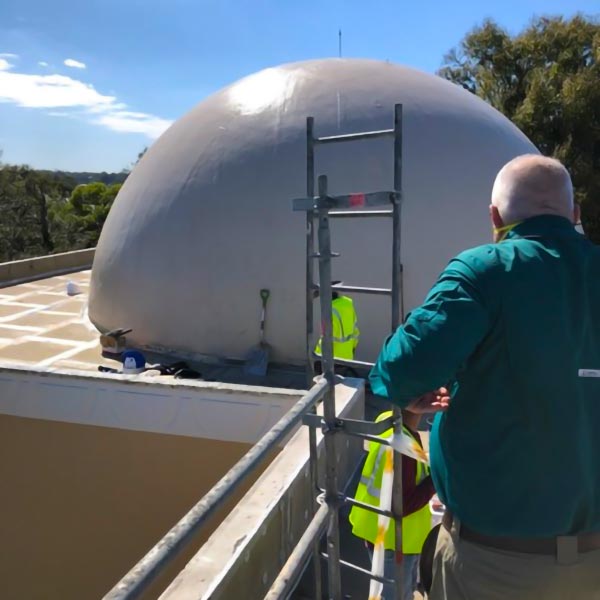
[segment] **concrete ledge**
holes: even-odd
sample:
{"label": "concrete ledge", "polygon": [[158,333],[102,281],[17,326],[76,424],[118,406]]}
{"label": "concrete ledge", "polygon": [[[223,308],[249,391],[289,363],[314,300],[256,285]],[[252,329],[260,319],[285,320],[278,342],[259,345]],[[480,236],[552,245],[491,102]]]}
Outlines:
{"label": "concrete ledge", "polygon": [[0,264],[0,288],[7,287],[21,283],[91,268],[95,252],[95,248],[81,250],[13,261]]}
{"label": "concrete ledge", "polygon": [[[161,596],[159,600],[221,600],[237,598],[248,600],[262,600],[312,518],[314,492],[310,488],[308,430],[304,426],[294,435],[253,486]],[[364,418],[364,384],[361,380],[347,379],[336,387],[337,414],[353,418]],[[362,440],[341,435],[337,439],[339,485],[342,490],[358,466],[362,450]],[[323,460],[319,457],[320,482],[323,481]],[[319,431],[317,440],[321,451],[322,437]]]}
{"label": "concrete ledge", "polygon": [[122,375],[68,371],[49,371],[37,368],[21,368],[0,363],[0,414],[26,418],[96,426],[117,429],[246,443],[255,443],[301,398],[302,391],[289,390],[157,377],[148,378],[141,375]]}

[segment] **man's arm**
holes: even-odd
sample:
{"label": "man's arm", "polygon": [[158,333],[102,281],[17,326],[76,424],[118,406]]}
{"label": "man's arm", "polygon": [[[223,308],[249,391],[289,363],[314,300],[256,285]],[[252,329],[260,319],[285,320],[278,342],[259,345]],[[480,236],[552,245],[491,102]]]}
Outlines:
{"label": "man's arm", "polygon": [[457,258],[450,262],[428,295],[423,305],[411,312],[404,325],[388,338],[370,375],[370,381],[374,393],[384,396],[402,407],[406,407],[415,399],[432,390],[436,390],[452,379],[465,361],[471,355],[488,331],[492,318],[490,300],[482,294],[480,276],[463,260]]}

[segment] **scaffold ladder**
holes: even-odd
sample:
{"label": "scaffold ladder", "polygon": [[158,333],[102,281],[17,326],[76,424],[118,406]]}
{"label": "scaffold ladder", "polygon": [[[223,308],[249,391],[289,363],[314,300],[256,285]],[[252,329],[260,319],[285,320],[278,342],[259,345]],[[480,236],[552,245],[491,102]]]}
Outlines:
{"label": "scaffold ladder", "polygon": [[[343,433],[370,439],[392,427],[399,436],[403,428],[400,410],[395,406],[392,418],[376,423],[339,418],[336,413],[335,400],[335,364],[365,368],[371,368],[371,363],[352,360],[341,360],[333,356],[332,291],[356,294],[386,295],[391,297],[391,330],[395,331],[403,318],[402,267],[400,252],[402,185],[402,104],[396,104],[394,108],[394,127],[390,129],[322,137],[314,136],[314,117],[308,117],[306,128],[307,152],[307,197],[293,201],[293,210],[306,212],[306,350],[308,379],[312,382],[314,375],[314,291],[319,290],[320,308],[322,324],[322,372],[327,385],[323,401],[323,417],[307,413],[303,421],[310,429],[311,478],[316,489],[321,492],[327,508],[327,552],[320,555],[318,537],[312,548],[315,567],[315,598],[321,599],[320,557],[326,558],[328,569],[328,597],[332,600],[342,600],[340,565],[373,576],[364,569],[341,560],[339,537],[339,508],[344,504],[351,504],[395,518],[396,548],[402,548],[402,495],[401,454],[394,452],[394,484],[391,515],[342,494],[339,489],[337,472],[336,435]],[[340,255],[331,251],[330,218],[392,218],[392,288],[380,288],[339,285],[332,285],[331,259]],[[337,196],[329,195],[327,175],[318,176],[318,192],[315,196],[315,149],[318,145],[378,138],[393,137],[394,145],[393,167],[394,171],[394,189],[390,191],[359,193]],[[317,455],[316,428],[321,428],[324,435],[325,467],[325,489],[319,490],[317,480]],[[402,566],[396,562],[395,582],[396,598],[401,598],[402,582]],[[317,258],[319,267],[319,284],[314,281],[314,262]],[[315,253],[315,219],[318,224],[317,235],[319,250]],[[322,513],[320,508],[315,514],[315,518]],[[374,578],[386,582],[384,578]]]}

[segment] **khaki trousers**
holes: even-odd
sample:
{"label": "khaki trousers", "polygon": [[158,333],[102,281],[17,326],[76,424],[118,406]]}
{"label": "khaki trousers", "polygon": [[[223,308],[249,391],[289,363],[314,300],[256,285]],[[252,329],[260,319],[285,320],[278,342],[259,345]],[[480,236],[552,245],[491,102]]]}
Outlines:
{"label": "khaki trousers", "polygon": [[559,564],[556,557],[503,551],[478,545],[459,539],[457,525],[453,525],[451,533],[441,526],[433,566],[433,582],[429,600],[600,600],[600,550],[579,554],[574,564]]}

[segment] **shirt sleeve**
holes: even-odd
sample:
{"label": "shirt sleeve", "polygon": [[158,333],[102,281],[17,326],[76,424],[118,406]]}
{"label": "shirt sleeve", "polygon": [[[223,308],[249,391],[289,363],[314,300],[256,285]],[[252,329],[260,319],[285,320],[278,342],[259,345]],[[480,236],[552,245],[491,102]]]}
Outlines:
{"label": "shirt sleeve", "polygon": [[373,392],[403,407],[419,396],[447,384],[453,378],[487,333],[491,322],[489,303],[481,291],[481,277],[460,257],[451,261],[429,293],[423,305],[412,311],[403,325],[386,340],[377,361],[370,374],[370,381]]}

